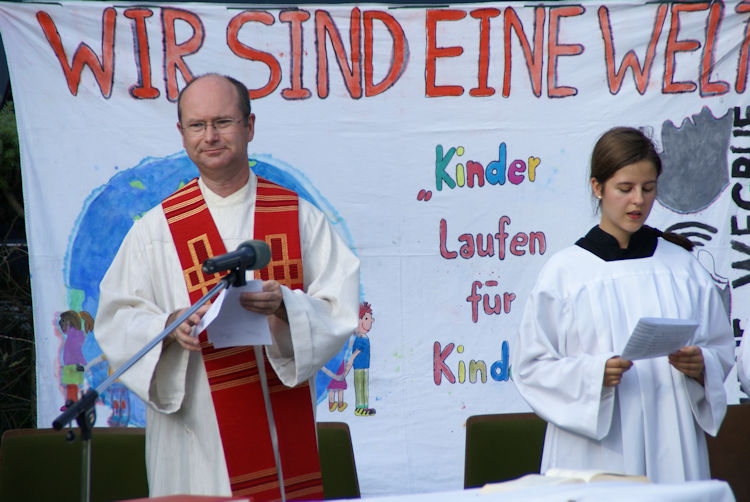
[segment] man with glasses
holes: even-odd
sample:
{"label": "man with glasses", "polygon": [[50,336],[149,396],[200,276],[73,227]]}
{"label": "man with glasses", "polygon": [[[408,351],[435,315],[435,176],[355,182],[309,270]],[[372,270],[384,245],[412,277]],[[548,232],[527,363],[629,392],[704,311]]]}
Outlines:
{"label": "man with glasses", "polygon": [[267,316],[273,344],[264,347],[233,347],[220,350],[192,330],[209,307],[203,306],[168,335],[165,340],[122,376],[124,383],[147,403],[147,465],[151,495],[196,494],[250,496],[255,500],[322,499],[314,420],[315,392],[307,382],[337,352],[357,325],[359,290],[359,262],[319,210],[293,192],[255,175],[248,166],[247,144],[253,139],[255,122],[245,85],[232,78],[209,73],[193,80],[179,93],[177,126],[187,153],[201,174],[134,223],[101,284],[96,337],[109,362],[116,368],[167,326],[216,283],[217,276],[202,274],[200,265],[206,258],[229,252],[248,239],[266,240],[272,249],[272,263],[258,274],[263,278],[261,292],[241,294],[239,302],[246,310]]}

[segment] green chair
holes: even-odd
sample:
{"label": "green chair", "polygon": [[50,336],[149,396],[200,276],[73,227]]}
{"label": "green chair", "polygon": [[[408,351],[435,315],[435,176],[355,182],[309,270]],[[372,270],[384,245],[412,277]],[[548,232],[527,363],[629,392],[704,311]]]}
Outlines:
{"label": "green chair", "polygon": [[532,413],[518,413],[514,414],[499,414],[479,415],[468,417],[466,424],[466,442],[464,484],[464,488],[480,487],[487,483],[505,481],[531,473],[539,473],[546,426],[546,422]]}
{"label": "green chair", "polygon": [[[48,500],[58,502],[80,502],[81,496],[82,448],[79,429],[74,429],[77,438],[71,443],[66,440],[66,432],[52,429],[15,429],[4,432],[0,446],[0,501]],[[90,445],[91,461],[91,502],[98,502],[147,497],[148,491],[145,464],[145,434],[143,428],[94,428]]]}
{"label": "green chair", "polygon": [[324,499],[360,498],[360,493],[356,468],[349,428],[347,424],[342,422],[317,422],[318,444]]}
{"label": "green chair", "polygon": [[750,501],[750,462],[748,462],[748,455],[750,451],[750,404],[728,405],[724,420],[716,437],[706,435],[711,477],[715,479],[725,480],[730,486],[737,501]]}

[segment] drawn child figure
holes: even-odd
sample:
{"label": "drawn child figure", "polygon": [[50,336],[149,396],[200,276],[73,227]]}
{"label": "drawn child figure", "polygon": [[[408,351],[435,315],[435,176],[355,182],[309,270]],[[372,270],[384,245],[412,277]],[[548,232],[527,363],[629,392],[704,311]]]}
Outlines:
{"label": "drawn child figure", "polygon": [[86,360],[82,350],[86,337],[85,333],[93,330],[94,320],[88,312],[83,311],[79,313],[69,310],[60,314],[58,323],[64,338],[62,353],[61,357],[62,361],[61,382],[66,388],[66,401],[77,401],[84,382],[84,375],[86,367]]}
{"label": "drawn child figure", "polygon": [[367,335],[371,328],[374,320],[371,306],[367,301],[360,304],[360,315],[359,325],[354,340],[352,356],[347,364],[347,368],[354,367],[355,404],[355,415],[360,416],[370,416],[375,415],[376,410],[369,407],[369,378],[370,356],[370,341]]}
{"label": "drawn child figure", "polygon": [[118,379],[110,388],[112,414],[107,420],[109,427],[127,427],[130,417],[130,408],[129,391]]}
{"label": "drawn child figure", "polygon": [[337,411],[342,412],[346,409],[348,405],[344,400],[344,392],[347,388],[346,377],[351,369],[351,365],[347,361],[346,355],[351,354],[354,341],[354,335],[349,340],[349,345],[338,369],[335,374],[325,366],[320,369],[331,378],[327,386],[328,394],[329,412]]}
{"label": "drawn child figure", "polygon": [[[100,397],[101,401],[110,405],[111,413],[107,420],[107,424],[111,427],[127,427],[130,419],[130,392],[119,379],[111,384]],[[95,359],[106,362],[106,376],[102,375],[101,379],[109,378],[113,372],[103,353]],[[91,361],[88,366],[93,365]]]}

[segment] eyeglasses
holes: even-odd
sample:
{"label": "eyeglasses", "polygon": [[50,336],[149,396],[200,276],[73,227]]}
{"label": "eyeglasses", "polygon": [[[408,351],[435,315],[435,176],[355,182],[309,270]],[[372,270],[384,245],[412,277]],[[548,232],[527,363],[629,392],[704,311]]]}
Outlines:
{"label": "eyeglasses", "polygon": [[191,123],[186,126],[180,126],[183,131],[193,136],[199,136],[204,134],[209,125],[213,127],[213,129],[219,133],[229,130],[234,125],[245,120],[241,119],[222,118],[209,122],[195,122]]}

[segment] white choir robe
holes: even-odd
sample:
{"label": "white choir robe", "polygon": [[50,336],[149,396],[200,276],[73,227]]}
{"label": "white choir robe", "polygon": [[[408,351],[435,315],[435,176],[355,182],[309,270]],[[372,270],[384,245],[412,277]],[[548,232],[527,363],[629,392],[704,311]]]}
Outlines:
{"label": "white choir robe", "polygon": [[[147,403],[146,456],[150,495],[156,496],[179,493],[221,495],[232,495],[217,423],[201,353],[184,350],[177,342],[164,349],[160,343],[121,377],[122,382]],[[341,347],[357,326],[359,295],[359,260],[336,233],[322,213],[308,202],[299,198],[299,222],[305,293],[282,287],[283,299],[289,319],[289,325],[272,316],[268,317],[273,343],[265,348],[267,356],[283,383],[291,387],[309,379],[315,407],[314,375]],[[181,266],[162,208],[158,205],[137,220],[125,238],[100,286],[100,299],[95,328],[96,339],[112,367],[117,368],[162,331],[169,314],[190,304]],[[234,251],[240,243],[253,238],[256,177],[251,171],[249,185],[225,198],[213,194],[200,179],[200,187],[227,250]]]}
{"label": "white choir robe", "polygon": [[750,395],[750,331],[746,324],[737,356],[737,370],[738,378],[740,382],[742,391],[746,394]]}
{"label": "white choir robe", "polygon": [[[541,469],[543,473],[550,468],[592,469],[646,476],[657,483],[711,478],[704,432],[713,435],[717,433],[726,410],[726,396],[723,382],[733,363],[733,334],[718,291],[709,275],[688,251],[661,238],[652,257],[607,262],[578,246],[572,246],[552,256],[542,269],[526,305],[515,346],[512,350],[512,375],[518,390],[535,412],[548,422]],[[700,324],[689,345],[700,345],[705,363],[705,386],[673,368],[665,357],[634,361],[617,387],[603,387],[605,362],[620,353],[640,317],[695,319]]]}

